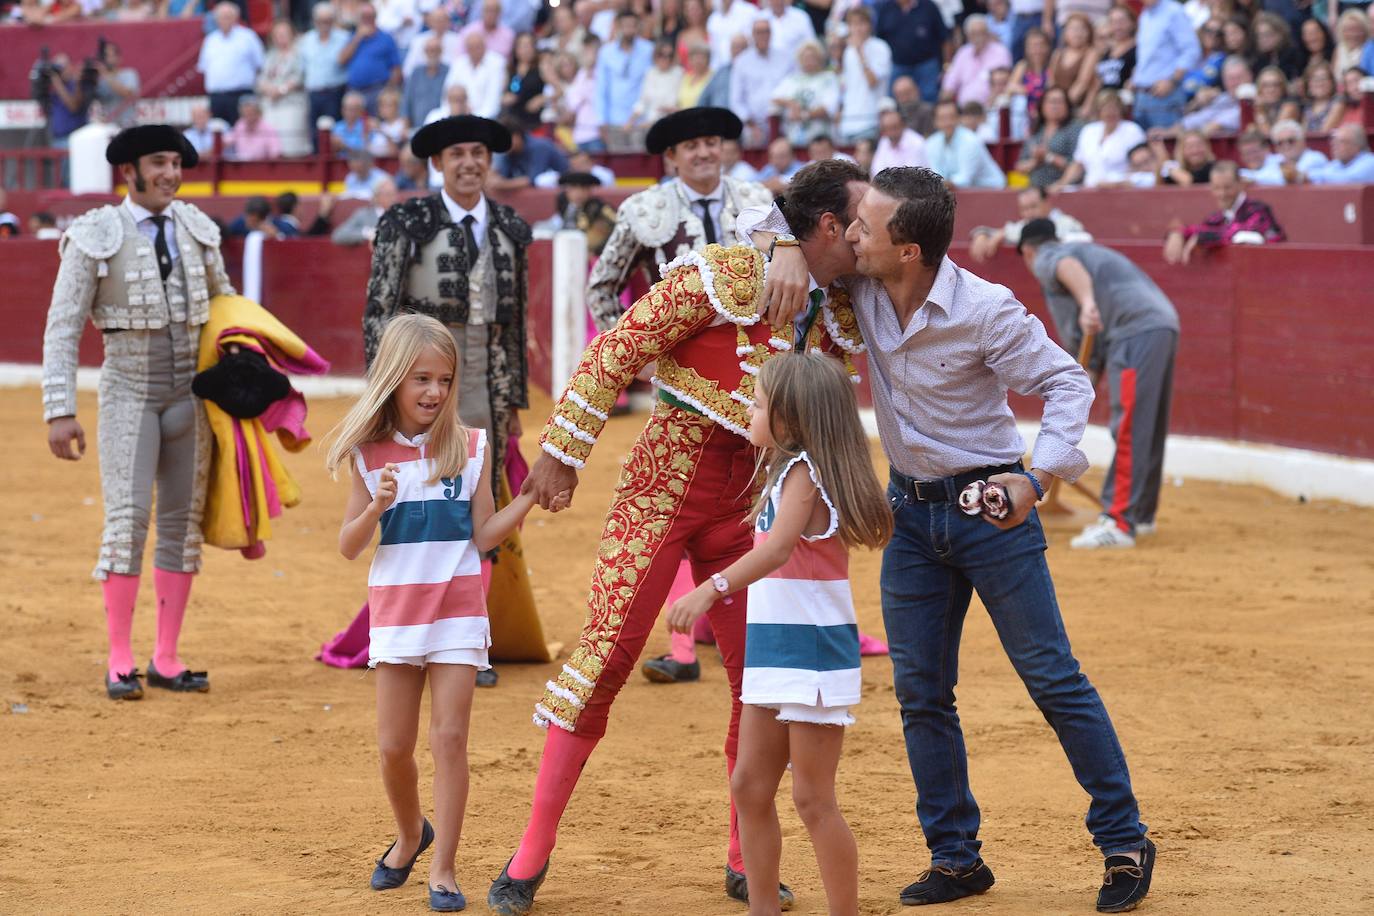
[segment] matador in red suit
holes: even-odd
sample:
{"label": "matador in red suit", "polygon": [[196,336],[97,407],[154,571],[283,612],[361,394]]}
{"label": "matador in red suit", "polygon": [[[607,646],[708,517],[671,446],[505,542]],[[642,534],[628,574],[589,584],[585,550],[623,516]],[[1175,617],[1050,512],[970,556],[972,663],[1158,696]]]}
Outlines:
{"label": "matador in red suit", "polygon": [[[863,348],[848,298],[816,290],[804,322],[773,328],[761,316],[765,259],[754,248],[711,245],[664,265],[663,280],[636,302],[615,327],[591,342],[541,436],[543,455],[531,476],[565,474],[575,486],[575,470],[583,467],[620,391],[648,364],[657,362],[658,404],[626,460],[603,531],[591,584],[587,622],[576,648],[535,707],[535,722],[548,730],[529,823],[518,850],[489,892],[488,904],[497,914],[527,914],[546,873],[558,823],[582,768],[606,728],[611,704],[637,662],[684,555],[690,561],[696,581],[706,580],[750,550],[752,537],[744,521],[753,500],[756,451],[747,443],[748,412],[759,367],[774,354],[796,348],[823,348],[847,357]],[[732,713],[724,750],[729,771],[735,763],[745,636],[746,595],[741,591],[709,612],[731,688]],[[838,200],[813,232],[847,253],[841,234],[849,199],[844,180],[832,184]],[[742,901],[748,894],[732,804],[726,891]],[[781,887],[784,904],[791,904],[791,891]]]}

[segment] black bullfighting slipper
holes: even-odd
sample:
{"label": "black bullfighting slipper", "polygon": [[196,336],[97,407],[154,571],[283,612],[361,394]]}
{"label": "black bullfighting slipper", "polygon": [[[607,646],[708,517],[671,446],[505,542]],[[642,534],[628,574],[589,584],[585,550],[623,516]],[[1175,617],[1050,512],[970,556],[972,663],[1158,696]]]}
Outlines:
{"label": "black bullfighting slipper", "polygon": [[524,916],[533,909],[535,895],[545,880],[551,863],[548,860],[538,874],[529,879],[514,879],[508,873],[510,860],[497,878],[489,890],[487,901],[490,912],[499,916]]}
{"label": "black bullfighting slipper", "polygon": [[1156,846],[1147,839],[1141,853],[1141,862],[1137,865],[1129,856],[1115,855],[1106,858],[1104,878],[1096,903],[1097,911],[1105,913],[1119,913],[1134,910],[1149,892],[1156,855]]}
{"label": "black bullfighting slipper", "polygon": [[[733,899],[747,904],[749,899],[748,879],[746,875],[736,871],[727,864],[725,868],[726,873],[725,888],[727,896]],[[780,909],[784,911],[791,910],[795,904],[795,893],[785,884],[779,882],[778,893]]]}
{"label": "black bullfighting slipper", "polygon": [[207,671],[196,672],[188,669],[184,670],[174,677],[169,678],[160,674],[151,660],[148,667],[147,680],[150,686],[165,689],[176,692],[208,692],[210,688]]}
{"label": "black bullfighting slipper", "polygon": [[687,664],[676,661],[669,655],[664,655],[644,662],[641,668],[642,672],[647,679],[656,683],[674,683],[699,681],[701,670],[698,660]]}
{"label": "black bullfighting slipper", "polygon": [[136,669],[111,680],[107,671],[105,682],[108,697],[113,700],[135,700],[143,698],[143,688],[139,680],[143,675]]}
{"label": "black bullfighting slipper", "polygon": [[423,819],[421,839],[412,858],[403,866],[395,868],[384,865],[385,860],[395,846],[395,841],[382,856],[378,858],[370,880],[371,889],[379,891],[397,888],[406,882],[418,858],[432,843],[435,836],[433,828],[427,819]]}
{"label": "black bullfighting slipper", "polygon": [[910,906],[943,903],[986,892],[996,882],[993,873],[980,858],[973,866],[963,871],[958,871],[946,866],[933,866],[918,877],[917,881],[903,889],[900,894],[901,904]]}
{"label": "black bullfighting slipper", "polygon": [[476,674],[475,686],[484,688],[495,687],[498,682],[498,675],[495,669],[487,669],[485,670],[479,670]]}
{"label": "black bullfighting slipper", "polygon": [[453,891],[441,885],[437,887],[431,885],[428,889],[430,909],[435,912],[457,912],[466,909],[466,900],[460,889],[456,885]]}

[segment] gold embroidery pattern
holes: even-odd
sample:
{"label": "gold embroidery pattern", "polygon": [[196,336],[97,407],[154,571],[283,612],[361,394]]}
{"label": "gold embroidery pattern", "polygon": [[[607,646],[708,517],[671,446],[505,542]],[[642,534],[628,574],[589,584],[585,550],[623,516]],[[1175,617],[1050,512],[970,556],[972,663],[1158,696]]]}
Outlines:
{"label": "gold embroidery pattern", "polygon": [[602,534],[588,602],[588,617],[578,644],[561,673],[546,685],[545,694],[535,709],[535,722],[541,725],[553,725],[572,731],[613,649],[645,577],[678,514],[697,467],[712,421],[668,405],[659,404],[626,460]]}
{"label": "gold embroidery pattern", "polygon": [[829,336],[840,349],[850,354],[862,353],[866,349],[853,307],[849,292],[841,286],[832,286],[823,308],[823,318]]}
{"label": "gold embroidery pattern", "polygon": [[763,261],[761,253],[749,246],[724,247],[719,245],[708,245],[702,253],[707,261],[713,292],[727,316],[738,323],[752,323],[757,320],[763,287]]}
{"label": "gold embroidery pattern", "polygon": [[[656,384],[676,397],[701,411],[713,421],[740,435],[747,435],[749,420],[747,405],[736,400],[716,383],[705,378],[693,369],[679,364],[670,356],[665,355],[659,359],[656,378]],[[751,397],[753,376],[745,373],[743,378],[750,383],[748,393]],[[745,387],[742,381],[741,390]]]}

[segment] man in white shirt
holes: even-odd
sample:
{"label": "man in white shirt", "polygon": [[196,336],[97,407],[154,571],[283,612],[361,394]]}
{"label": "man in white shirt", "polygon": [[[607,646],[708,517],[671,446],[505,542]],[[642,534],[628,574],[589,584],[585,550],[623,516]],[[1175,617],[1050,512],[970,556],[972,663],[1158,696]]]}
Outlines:
{"label": "man in white shirt", "polygon": [[768,22],[772,31],[772,43],[775,48],[786,56],[789,61],[795,62],[798,50],[804,42],[816,40],[815,29],[810,18],[806,13],[790,4],[788,0],[765,0],[758,13],[758,18]]}
{"label": "man in white shirt", "polygon": [[221,2],[214,7],[213,16],[216,28],[206,35],[201,48],[197,69],[204,77],[204,83],[213,115],[232,126],[239,118],[238,104],[241,97],[253,91],[257,76],[265,57],[262,42],[253,31],[239,24],[239,8],[231,2]]}
{"label": "man in white shirt", "polygon": [[451,26],[446,7],[439,5],[425,13],[425,28],[409,45],[403,63],[403,72],[408,74],[416,68],[425,65],[424,45],[426,37],[437,35],[442,43],[441,62],[450,65],[463,53],[463,41]]}
{"label": "man in white shirt", "polygon": [[877,136],[879,105],[886,93],[892,71],[892,53],[888,44],[872,35],[872,12],[867,6],[859,5],[850,9],[845,16],[848,32],[842,57],[841,74],[841,101],[838,131],[842,143],[849,145],[861,139],[871,139]]}
{"label": "man in white shirt", "polygon": [[880,136],[870,170],[874,175],[886,168],[912,166],[928,167],[929,163],[925,149],[925,142],[917,133],[906,126],[900,114],[893,108],[883,112],[880,117]]}
{"label": "man in white shirt", "polygon": [[773,110],[772,96],[779,83],[796,65],[795,59],[784,54],[772,43],[771,26],[766,18],[758,18],[752,26],[753,44],[736,57],[731,66],[730,107],[744,122],[743,143],[748,146],[762,145],[768,137],[769,118]]}
{"label": "man in white shirt", "polygon": [[758,17],[758,10],[754,5],[746,0],[720,0],[720,4],[708,17],[707,28],[711,49],[711,69],[715,71],[729,65],[732,59],[731,46],[732,39],[738,35],[749,37],[754,20]]}
{"label": "man in white shirt", "polygon": [[506,83],[506,60],[500,55],[487,49],[485,39],[480,32],[470,32],[464,41],[464,53],[453,62],[445,82],[446,87],[459,83],[466,88],[471,113],[479,117],[494,118],[500,113],[502,93]]}
{"label": "man in white shirt", "polygon": [[1327,156],[1306,146],[1306,139],[1302,125],[1292,119],[1284,119],[1275,124],[1271,132],[1271,138],[1276,151],[1267,155],[1261,168],[1252,170],[1243,168],[1240,172],[1242,179],[1261,185],[1300,184],[1309,171],[1328,162]]}
{"label": "man in white shirt", "polygon": [[1035,219],[1049,219],[1055,226],[1057,238],[1064,242],[1092,241],[1092,236],[1084,228],[1079,220],[1050,205],[1044,187],[1029,187],[1016,194],[1019,219],[1007,222],[1000,230],[981,225],[972,230],[969,251],[971,257],[976,261],[982,262],[991,259],[1003,245],[1014,246],[1020,242],[1021,231],[1028,222]]}

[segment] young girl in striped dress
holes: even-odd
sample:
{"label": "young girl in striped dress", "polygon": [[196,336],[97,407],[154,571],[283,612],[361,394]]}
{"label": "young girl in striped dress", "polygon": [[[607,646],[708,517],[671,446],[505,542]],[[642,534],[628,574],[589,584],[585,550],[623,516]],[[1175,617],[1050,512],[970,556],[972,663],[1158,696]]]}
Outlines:
{"label": "young girl in striped dress", "polygon": [[[465,428],[458,421],[457,350],[449,330],[434,318],[411,314],[394,317],[385,330],[362,397],[335,430],[327,461],[331,474],[350,466],[353,482],[340,534],[340,553],[353,560],[367,548],[379,526],[381,535],[369,576],[371,667],[377,670],[377,713],[382,779],[396,820],[398,838],[377,862],[370,883],[376,891],[403,885],[420,854],[435,844],[428,882],[430,907],[437,911],[457,911],[466,905],[455,876],[455,862],[468,790],[467,736],[476,672],[488,668],[489,633],[481,557],[516,528],[536,502],[530,496],[518,496],[500,512],[495,512],[485,431]],[[430,741],[435,767],[433,824],[422,816],[414,754],[422,693],[428,676],[431,698]]]}
{"label": "young girl in striped dress", "polygon": [[[738,758],[731,782],[750,887],[777,887],[782,841],[774,800],[784,771],[792,763],[794,802],[812,840],[831,915],[858,913],[857,848],[834,794],[845,726],[854,723],[848,708],[859,702],[861,683],[859,637],[848,579],[848,547],[882,548],[890,536],[893,518],[873,469],[849,374],[836,358],[817,353],[787,353],[765,363],[757,379],[749,440],[763,451],[760,467],[762,491],[754,510],[755,546],[749,553],[672,606],[669,627],[684,632],[718,600],[731,601],[730,594],[748,587],[747,630]],[[777,894],[750,894],[750,916],[780,913]]]}

